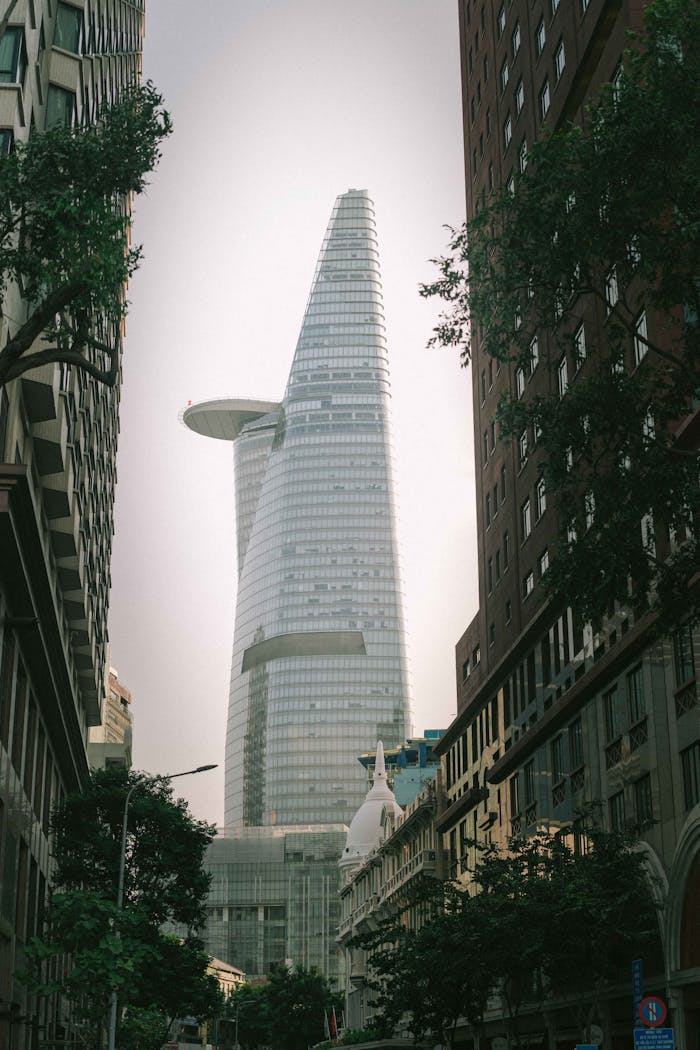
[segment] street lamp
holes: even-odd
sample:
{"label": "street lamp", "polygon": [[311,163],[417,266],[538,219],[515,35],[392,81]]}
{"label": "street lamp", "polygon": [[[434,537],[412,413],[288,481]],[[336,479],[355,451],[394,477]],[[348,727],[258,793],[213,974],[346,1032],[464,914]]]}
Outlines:
{"label": "street lamp", "polygon": [[[138,781],[129,788],[125,798],[122,828],[116,908],[118,913],[122,911],[123,899],[126,853],[128,810],[130,799],[135,789],[141,785]],[[110,1012],[108,1034],[108,1050],[115,1050],[118,998],[115,988],[110,995]],[[165,781],[169,781],[175,778],[200,773],[217,768],[217,764],[207,764],[188,771],[167,775],[159,775],[155,779]],[[116,937],[120,938],[120,931],[117,926]]]}

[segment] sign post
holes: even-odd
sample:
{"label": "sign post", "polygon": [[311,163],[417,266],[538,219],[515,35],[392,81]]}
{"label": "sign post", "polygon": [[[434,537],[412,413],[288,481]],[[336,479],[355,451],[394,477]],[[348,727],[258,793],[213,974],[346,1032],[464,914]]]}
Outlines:
{"label": "sign post", "polygon": [[634,959],[631,964],[633,999],[633,1006],[634,1028],[641,1028],[645,1025],[640,1016],[640,1008],[643,997],[643,968],[641,959]]}
{"label": "sign post", "polygon": [[667,1014],[667,1009],[665,1003],[659,998],[655,996],[649,996],[641,1000],[639,1007],[639,1016],[645,1026],[660,1027],[665,1021]]}

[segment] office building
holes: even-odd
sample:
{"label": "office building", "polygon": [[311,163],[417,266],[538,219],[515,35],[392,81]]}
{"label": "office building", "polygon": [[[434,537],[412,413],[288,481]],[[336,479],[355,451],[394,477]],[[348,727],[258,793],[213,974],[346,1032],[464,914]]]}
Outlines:
{"label": "office building", "polygon": [[[23,946],[38,930],[51,873],[47,824],[52,804],[66,792],[78,789],[88,776],[86,749],[89,727],[99,723],[105,669],[119,395],[119,386],[109,389],[75,369],[45,364],[8,383],[0,392],[0,1045],[17,1050],[70,1037],[66,1006],[56,1000],[29,1001],[23,985],[13,976],[23,963]],[[8,26],[0,42],[0,150],[7,152],[31,133],[58,122],[79,123],[93,119],[101,102],[117,98],[121,86],[138,82],[143,29],[143,0],[87,0],[75,4],[45,0],[21,0],[10,10]],[[0,342],[26,317],[27,305],[12,286],[3,297]]]}
{"label": "office building", "polygon": [[[399,745],[410,733],[410,701],[396,533],[389,419],[389,372],[373,206],[365,191],[351,190],[337,198],[323,242],[285,392],[281,401],[217,400],[190,406],[183,412],[184,423],[197,433],[234,442],[238,583],[226,749],[225,834],[280,856],[280,884],[294,871],[291,855],[316,857],[318,916],[314,939],[321,945],[333,938],[326,916],[326,875],[337,888],[337,868],[325,870],[339,833],[352,820],[365,792],[365,777],[356,757],[382,739],[389,745]],[[302,828],[317,829],[318,847],[288,845]],[[268,906],[251,880],[246,891],[245,907]],[[211,865],[231,851],[222,839],[211,846]],[[230,959],[250,973],[260,972],[252,957]],[[238,885],[223,896],[243,907]],[[286,923],[292,923],[292,903],[286,903]],[[290,944],[291,926],[277,940]],[[283,833],[266,835],[264,829],[278,829]],[[329,972],[322,952],[321,970]]]}
{"label": "office building", "polygon": [[133,718],[131,708],[132,697],[130,692],[119,679],[117,670],[109,666],[106,676],[101,711],[101,720],[100,725],[89,728],[88,741],[88,761],[91,768],[107,769],[119,766],[130,768],[132,763]]}
{"label": "office building", "polygon": [[[436,821],[447,848],[450,874],[456,876],[473,863],[469,839],[505,843],[510,835],[528,835],[539,828],[574,828],[582,812],[594,805],[608,828],[638,827],[650,872],[660,895],[659,923],[667,973],[646,974],[644,991],[666,998],[679,1045],[695,1046],[700,1028],[698,881],[700,877],[700,735],[695,677],[698,638],[690,624],[681,625],[671,638],[652,638],[650,617],[639,620],[619,605],[598,625],[582,623],[576,609],[555,606],[545,597],[540,581],[557,538],[557,516],[541,481],[536,435],[527,435],[526,444],[500,442],[493,423],[500,394],[521,382],[516,363],[497,363],[481,350],[478,331],[473,333],[471,373],[475,437],[480,609],[456,646],[458,715],[437,746],[445,772],[445,808]],[[502,187],[527,164],[527,151],[545,123],[551,128],[586,121],[586,105],[602,85],[613,81],[628,43],[625,29],[639,27],[644,4],[583,0],[515,0],[490,4],[459,0],[468,221],[492,187]],[[605,1005],[615,1045],[629,1038],[631,992],[617,990]],[[597,303],[582,318],[591,346],[606,351],[605,305]],[[559,375],[534,361],[522,395],[556,392]],[[547,1038],[541,1012],[529,1015],[528,1043]],[[570,378],[593,363],[575,359],[573,341],[570,355],[562,360]],[[556,1020],[562,1039],[576,1035],[561,1014]],[[636,367],[631,345],[626,368]],[[683,432],[691,440],[692,418]]]}

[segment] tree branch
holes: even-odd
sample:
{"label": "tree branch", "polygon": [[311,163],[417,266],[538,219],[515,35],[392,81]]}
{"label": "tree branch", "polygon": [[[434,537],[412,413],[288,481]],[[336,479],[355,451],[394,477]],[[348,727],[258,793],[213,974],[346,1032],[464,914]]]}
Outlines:
{"label": "tree branch", "polygon": [[76,366],[107,386],[114,387],[118,372],[118,352],[116,347],[111,348],[99,343],[98,348],[110,356],[110,369],[102,369],[76,350],[63,350],[58,347],[51,348],[28,355],[15,362],[8,367],[5,378],[0,375],[0,385],[17,378],[26,372],[43,364],[62,363]]}
{"label": "tree branch", "polygon": [[15,364],[26,352],[51,322],[55,316],[68,306],[87,287],[84,281],[76,281],[63,285],[48,294],[14,336],[8,339],[0,354],[0,386],[16,376],[10,375]]}

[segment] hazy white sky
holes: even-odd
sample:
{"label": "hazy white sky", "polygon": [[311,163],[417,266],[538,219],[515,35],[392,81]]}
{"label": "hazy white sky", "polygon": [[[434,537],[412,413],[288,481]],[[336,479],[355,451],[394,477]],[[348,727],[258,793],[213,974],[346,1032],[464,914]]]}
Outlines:
{"label": "hazy white sky", "polygon": [[177,782],[196,816],[221,824],[223,812],[223,757],[236,579],[231,447],[193,435],[177,419],[186,402],[225,395],[281,399],[325,227],[336,196],[351,187],[369,189],[376,208],[391,367],[393,428],[416,731],[448,725],[456,711],[454,645],[477,606],[470,378],[452,353],[425,349],[438,308],[418,298],[418,285],[435,273],[428,260],[444,249],[447,224],[457,225],[464,216],[457,0],[197,0],[148,0],[143,73],[164,93],[176,126],[158,170],[135,212],[135,240],[144,244],[145,259],[130,288],[120,437],[110,632],[113,664],[133,695],[135,765],[150,772],[174,772],[211,762],[221,763],[217,771]]}

